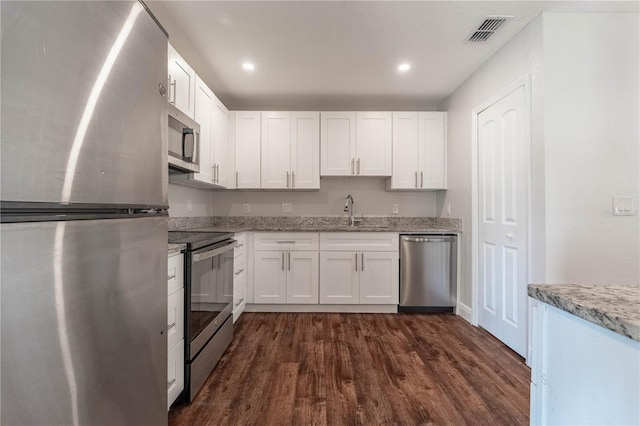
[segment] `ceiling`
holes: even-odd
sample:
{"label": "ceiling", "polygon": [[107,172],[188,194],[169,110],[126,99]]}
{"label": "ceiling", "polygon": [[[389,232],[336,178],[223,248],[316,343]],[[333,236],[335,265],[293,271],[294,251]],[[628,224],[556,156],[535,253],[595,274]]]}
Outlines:
{"label": "ceiling", "polygon": [[[637,1],[286,1],[147,1],[148,6],[170,34],[170,41],[228,108],[233,109],[391,110],[434,109],[477,69],[542,11],[556,12],[639,11]],[[465,38],[489,15],[513,16],[484,44],[465,43]],[[411,63],[411,69],[403,74],[396,69],[401,62]],[[244,71],[241,66],[246,60],[255,64],[255,71]]]}

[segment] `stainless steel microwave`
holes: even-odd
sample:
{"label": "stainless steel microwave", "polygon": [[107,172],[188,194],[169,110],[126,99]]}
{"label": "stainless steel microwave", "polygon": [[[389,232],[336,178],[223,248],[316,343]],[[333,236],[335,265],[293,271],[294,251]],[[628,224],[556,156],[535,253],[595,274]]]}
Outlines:
{"label": "stainless steel microwave", "polygon": [[173,105],[168,104],[168,158],[169,168],[181,172],[199,172],[200,168],[199,164],[200,148],[199,144],[200,140],[200,125],[183,113]]}

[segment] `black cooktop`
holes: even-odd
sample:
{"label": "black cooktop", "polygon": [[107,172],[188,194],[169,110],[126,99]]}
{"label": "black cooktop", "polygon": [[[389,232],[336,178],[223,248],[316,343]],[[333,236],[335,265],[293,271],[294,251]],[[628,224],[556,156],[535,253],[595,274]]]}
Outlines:
{"label": "black cooktop", "polygon": [[181,230],[177,231],[169,231],[168,236],[168,243],[187,244],[188,250],[193,250],[202,247],[220,242],[232,238],[234,234],[226,232],[211,232],[192,230]]}

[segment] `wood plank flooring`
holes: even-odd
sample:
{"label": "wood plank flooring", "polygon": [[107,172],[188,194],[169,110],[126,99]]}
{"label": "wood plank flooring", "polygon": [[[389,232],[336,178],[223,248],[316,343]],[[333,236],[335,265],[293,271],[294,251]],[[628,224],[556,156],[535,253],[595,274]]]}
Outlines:
{"label": "wood plank flooring", "polygon": [[348,425],[393,424],[410,425],[423,424],[524,425],[529,423],[529,393],[530,371],[521,358],[484,330],[473,327],[461,318],[453,315],[259,313],[244,313],[235,325],[234,340],[194,401],[189,406],[177,405],[169,414],[169,425]]}

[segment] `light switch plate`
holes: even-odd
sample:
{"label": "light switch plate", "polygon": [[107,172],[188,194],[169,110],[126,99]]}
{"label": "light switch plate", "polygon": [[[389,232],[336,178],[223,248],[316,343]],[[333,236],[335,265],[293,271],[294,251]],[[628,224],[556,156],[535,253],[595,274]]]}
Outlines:
{"label": "light switch plate", "polygon": [[633,197],[629,196],[613,196],[613,216],[630,216],[634,215],[633,202]]}
{"label": "light switch plate", "polygon": [[397,204],[393,204],[392,207],[392,213],[394,214],[398,214],[399,212],[399,205]]}
{"label": "light switch plate", "polygon": [[243,206],[243,212],[246,213],[250,213],[251,210],[250,205],[249,203],[244,203]]}
{"label": "light switch plate", "polygon": [[191,212],[193,208],[192,206],[192,202],[191,200],[187,200],[187,211]]}
{"label": "light switch plate", "polygon": [[292,204],[290,203],[282,203],[282,212],[285,213],[291,213],[292,211]]}

